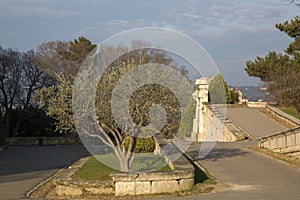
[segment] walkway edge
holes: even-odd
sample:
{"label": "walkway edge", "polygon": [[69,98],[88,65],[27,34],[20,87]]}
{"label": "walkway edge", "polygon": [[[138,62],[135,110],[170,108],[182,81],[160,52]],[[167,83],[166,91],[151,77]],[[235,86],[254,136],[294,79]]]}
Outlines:
{"label": "walkway edge", "polygon": [[209,177],[214,179],[212,180],[217,180],[208,170],[196,161],[189,155],[180,147],[174,143],[172,142],[174,145],[174,146],[178,148],[184,157],[185,157],[196,166],[206,174],[212,177]]}
{"label": "walkway edge", "polygon": [[34,192],[43,185],[56,177],[60,174],[61,174],[62,171],[68,168],[85,156],[88,154],[86,152],[82,154],[78,156],[78,157],[67,164],[65,165],[66,166],[57,171],[49,177],[44,180],[35,186],[30,190],[25,193],[25,197],[28,198],[32,198],[31,195]]}

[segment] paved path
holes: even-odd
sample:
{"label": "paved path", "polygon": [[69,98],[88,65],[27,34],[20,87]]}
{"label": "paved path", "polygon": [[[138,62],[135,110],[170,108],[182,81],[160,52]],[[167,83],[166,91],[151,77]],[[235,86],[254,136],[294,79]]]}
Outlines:
{"label": "paved path", "polygon": [[49,177],[57,171],[76,159],[85,152],[84,147],[80,146],[51,146],[47,147],[11,147],[7,150],[0,152],[0,200],[4,200],[19,199],[25,198],[24,194],[42,181]]}
{"label": "paved path", "polygon": [[288,165],[284,163],[258,153],[247,148],[248,145],[253,145],[253,143],[245,142],[238,142],[236,143],[218,143],[213,150],[203,160],[197,160],[198,152],[201,145],[200,143],[194,143],[190,148],[188,152],[194,158],[211,173],[212,175],[225,184],[229,186],[229,189],[220,192],[207,194],[202,194],[194,196],[171,198],[158,198],[164,200],[234,200],[300,200],[300,169]]}
{"label": "paved path", "polygon": [[251,108],[241,107],[239,108],[227,108],[227,117],[237,124],[245,131],[250,135],[255,138],[259,138],[272,134],[282,131],[287,130],[285,126],[281,124],[269,117],[265,114],[259,111],[261,109],[259,108]]}

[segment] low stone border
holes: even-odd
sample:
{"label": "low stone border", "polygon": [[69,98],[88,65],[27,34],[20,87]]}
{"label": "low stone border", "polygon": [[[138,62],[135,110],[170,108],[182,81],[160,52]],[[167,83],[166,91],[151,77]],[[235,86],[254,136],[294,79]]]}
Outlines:
{"label": "low stone border", "polygon": [[[177,191],[181,191],[190,189],[194,186],[195,182],[195,171],[193,165],[185,158],[177,147],[172,143],[168,140],[158,139],[156,136],[156,149],[155,153],[156,153],[165,158],[166,161],[172,170],[172,171],[157,172],[153,172],[129,173],[115,173],[111,174],[115,187],[115,196],[134,195],[151,194],[172,193]],[[166,152],[163,150],[165,145],[169,145],[168,151],[173,151],[171,152]]]}
{"label": "low stone border", "polygon": [[[172,171],[152,172],[126,173],[122,172],[112,173],[111,176],[113,181],[85,181],[72,179],[71,177],[90,157],[86,157],[81,159],[60,173],[52,180],[55,185],[55,191],[58,196],[79,196],[85,194],[115,194],[116,196],[133,195],[153,194],[170,193],[191,189],[195,183],[195,171],[193,165],[186,159],[175,145],[168,140],[158,140],[155,153],[165,158]],[[165,152],[162,150],[164,145],[172,145],[171,152]],[[178,157],[179,154],[181,156],[175,160],[173,156]]]}
{"label": "low stone border", "polygon": [[91,157],[86,157],[82,158],[66,169],[62,170],[62,172],[52,181],[55,185],[55,190],[57,195],[60,196],[79,196],[87,193],[88,194],[113,194],[113,187],[111,182],[107,181],[93,181],[75,180],[71,177],[77,170],[83,166],[83,164]]}
{"label": "low stone border", "polygon": [[263,108],[267,106],[267,102],[248,102],[246,103],[248,107],[253,108]]}
{"label": "low stone border", "polygon": [[115,173],[111,175],[115,185],[115,196],[134,195],[151,194],[172,193],[178,191],[186,190],[191,188],[194,184],[194,169],[190,170],[174,171],[158,172],[136,173]]}
{"label": "low stone border", "polygon": [[79,137],[75,136],[65,136],[63,137],[9,137],[5,138],[5,144],[11,146],[45,146],[64,145],[77,145],[82,144]]}

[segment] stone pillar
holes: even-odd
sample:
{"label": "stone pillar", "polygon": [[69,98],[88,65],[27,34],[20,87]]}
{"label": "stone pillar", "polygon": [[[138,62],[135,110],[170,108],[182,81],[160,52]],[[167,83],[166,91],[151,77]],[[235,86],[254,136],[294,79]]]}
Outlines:
{"label": "stone pillar", "polygon": [[193,126],[192,139],[195,141],[199,141],[200,138],[205,138],[204,136],[205,132],[204,127],[204,119],[203,121],[204,115],[204,103],[207,103],[208,101],[208,85],[207,78],[201,78],[196,80],[196,84],[198,85],[197,89],[193,94],[194,99],[197,101],[196,110],[196,115],[194,120],[193,121]]}
{"label": "stone pillar", "polygon": [[243,102],[242,93],[239,89],[237,92],[238,92],[238,102],[239,100],[238,104],[242,104],[243,103],[242,100]]}

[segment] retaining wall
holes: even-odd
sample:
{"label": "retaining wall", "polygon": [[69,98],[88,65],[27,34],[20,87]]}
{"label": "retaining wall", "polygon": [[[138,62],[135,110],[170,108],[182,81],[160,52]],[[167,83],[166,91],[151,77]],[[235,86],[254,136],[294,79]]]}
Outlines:
{"label": "retaining wall", "polygon": [[[237,128],[230,122],[225,119],[226,118],[224,114],[220,113],[218,114],[222,116],[217,116],[217,114],[213,112],[209,106],[205,105],[204,108],[203,112],[204,112],[203,118],[204,122],[204,133],[198,135],[198,141],[213,141],[226,142],[230,142],[235,141],[239,139],[237,135],[235,135],[233,131],[233,127]],[[239,131],[235,131],[237,132],[241,132],[240,129]]]}
{"label": "retaining wall", "polygon": [[5,138],[5,141],[6,145],[13,146],[41,146],[68,145],[76,145],[81,144],[80,138],[75,136],[73,137],[69,136],[67,137],[13,137]]}

